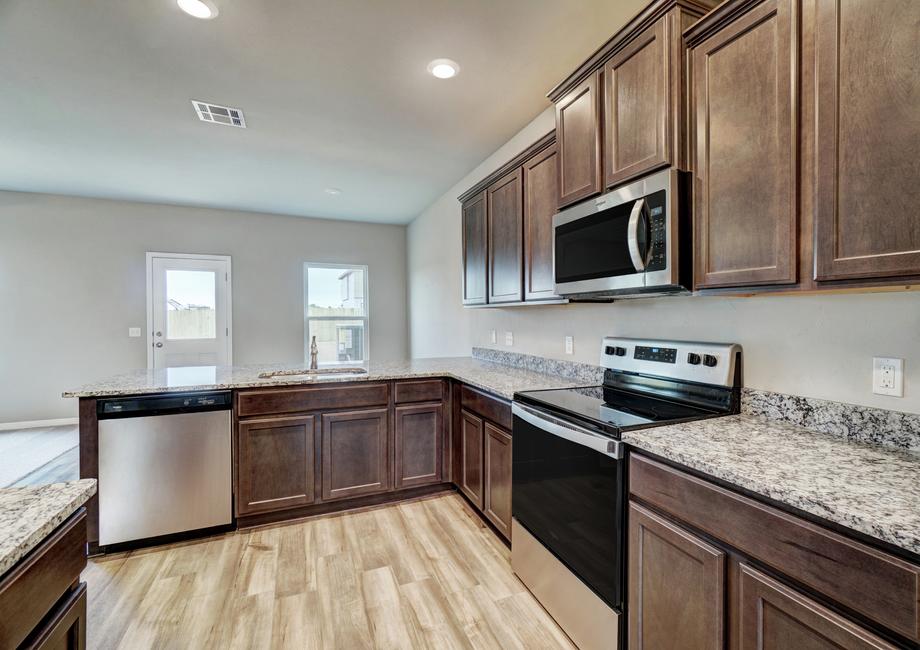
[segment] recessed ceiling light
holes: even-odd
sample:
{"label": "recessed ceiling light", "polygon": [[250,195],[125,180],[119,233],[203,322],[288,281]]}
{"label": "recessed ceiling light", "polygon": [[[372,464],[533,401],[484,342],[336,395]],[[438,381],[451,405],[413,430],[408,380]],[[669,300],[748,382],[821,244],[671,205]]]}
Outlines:
{"label": "recessed ceiling light", "polygon": [[177,0],[178,7],[186,13],[196,18],[203,19],[210,19],[215,18],[218,14],[218,10],[215,4],[210,0]]}
{"label": "recessed ceiling light", "polygon": [[459,73],[460,69],[459,65],[455,62],[449,59],[445,59],[436,59],[430,62],[427,67],[429,73],[438,78],[443,79],[448,79],[454,77]]}
{"label": "recessed ceiling light", "polygon": [[335,196],[341,194],[342,190],[337,188],[331,187],[329,187],[324,190],[327,194]]}

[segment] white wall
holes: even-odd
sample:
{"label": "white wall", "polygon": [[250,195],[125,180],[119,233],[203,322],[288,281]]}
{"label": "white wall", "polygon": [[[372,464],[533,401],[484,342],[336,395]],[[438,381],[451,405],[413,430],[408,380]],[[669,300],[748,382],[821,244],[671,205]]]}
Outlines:
{"label": "white wall", "polygon": [[[492,347],[556,358],[597,363],[601,336],[614,335],[739,342],[745,347],[745,382],[749,387],[920,413],[920,292],[739,298],[693,297],[634,300],[605,305],[576,305],[510,308],[464,309],[460,303],[460,207],[456,197],[553,127],[553,111],[547,110],[415,219],[408,228],[410,307],[410,341],[412,356],[468,355],[471,346]],[[904,357],[906,370],[904,398],[877,396],[871,393],[872,356]],[[514,333],[514,347],[490,344],[490,330],[498,330],[500,342],[508,329]],[[575,356],[563,354],[563,336],[575,336]]]}
{"label": "white wall", "polygon": [[[232,256],[234,364],[303,361],[303,262],[366,263],[369,267],[370,348],[373,360],[398,359],[407,357],[406,227],[36,194],[0,191],[0,423],[76,416],[76,400],[61,400],[61,391],[110,375],[146,366],[145,252],[150,251],[225,254]],[[142,327],[142,338],[127,338],[130,326]]]}

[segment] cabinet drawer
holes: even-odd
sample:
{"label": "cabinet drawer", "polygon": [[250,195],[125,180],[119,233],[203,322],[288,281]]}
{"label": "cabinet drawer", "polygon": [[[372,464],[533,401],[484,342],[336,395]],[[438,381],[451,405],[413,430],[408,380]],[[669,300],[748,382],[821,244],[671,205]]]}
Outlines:
{"label": "cabinet drawer", "polygon": [[511,405],[505,401],[464,385],[461,389],[461,407],[475,413],[506,429],[511,430],[512,424]]}
{"label": "cabinet drawer", "polygon": [[920,640],[920,567],[810,522],[652,460],[632,453],[629,469],[631,495],[733,547],[835,601],[915,641]]}
{"label": "cabinet drawer", "polygon": [[46,619],[41,628],[35,631],[28,641],[21,646],[21,650],[84,650],[86,646],[87,596],[87,584],[83,582],[59,603],[53,613]]}
{"label": "cabinet drawer", "polygon": [[64,523],[8,572],[0,583],[0,648],[16,648],[39,624],[59,600],[78,579],[86,564],[86,511],[82,508]]}
{"label": "cabinet drawer", "polygon": [[444,382],[441,380],[421,380],[419,381],[402,381],[394,383],[394,395],[396,403],[402,403],[432,401],[442,401],[444,393]]}
{"label": "cabinet drawer", "polygon": [[361,385],[274,389],[247,391],[242,391],[237,394],[237,416],[242,417],[291,413],[329,409],[339,409],[386,405],[389,397],[389,386],[385,382]]}

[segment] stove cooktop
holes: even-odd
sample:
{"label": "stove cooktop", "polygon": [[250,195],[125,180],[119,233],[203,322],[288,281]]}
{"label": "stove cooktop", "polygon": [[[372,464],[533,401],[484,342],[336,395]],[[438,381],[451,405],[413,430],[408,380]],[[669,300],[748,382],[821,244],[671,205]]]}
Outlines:
{"label": "stove cooktop", "polygon": [[718,412],[647,396],[634,394],[599,385],[564,389],[550,389],[520,392],[515,396],[516,400],[542,408],[563,418],[574,418],[597,426],[610,435],[617,436],[622,429],[647,427],[715,416]]}

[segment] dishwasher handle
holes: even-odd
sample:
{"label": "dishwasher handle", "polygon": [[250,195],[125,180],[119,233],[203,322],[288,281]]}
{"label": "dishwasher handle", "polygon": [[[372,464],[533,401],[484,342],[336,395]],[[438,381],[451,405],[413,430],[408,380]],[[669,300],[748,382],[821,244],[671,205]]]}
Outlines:
{"label": "dishwasher handle", "polygon": [[101,400],[97,401],[97,416],[99,420],[132,417],[142,417],[186,413],[192,413],[232,409],[232,391],[203,391],[198,392],[174,393],[155,395],[125,397]]}

